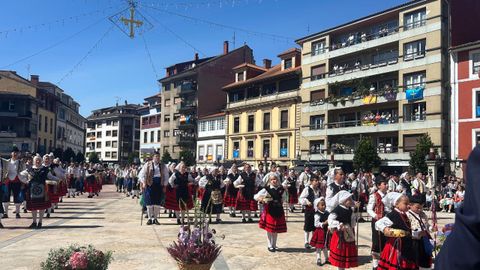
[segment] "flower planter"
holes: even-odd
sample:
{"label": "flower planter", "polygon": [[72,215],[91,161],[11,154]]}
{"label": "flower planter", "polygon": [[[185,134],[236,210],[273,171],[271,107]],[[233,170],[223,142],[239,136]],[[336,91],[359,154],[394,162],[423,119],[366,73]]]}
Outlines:
{"label": "flower planter", "polygon": [[209,270],[211,267],[213,263],[207,264],[186,264],[182,262],[179,262],[177,261],[178,268],[181,270]]}

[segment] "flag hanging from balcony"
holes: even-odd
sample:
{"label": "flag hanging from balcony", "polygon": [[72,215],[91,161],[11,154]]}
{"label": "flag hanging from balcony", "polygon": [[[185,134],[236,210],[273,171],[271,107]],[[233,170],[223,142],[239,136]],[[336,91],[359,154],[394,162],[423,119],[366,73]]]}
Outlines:
{"label": "flag hanging from balcony", "polygon": [[370,95],[363,98],[363,103],[366,104],[373,104],[377,102],[377,96],[374,95]]}
{"label": "flag hanging from balcony", "polygon": [[237,149],[238,150],[233,150],[233,158],[239,158],[239,150]]}
{"label": "flag hanging from balcony", "polygon": [[422,87],[414,87],[416,88],[411,88],[406,90],[406,98],[408,101],[413,100],[423,99],[423,94],[424,88]]}

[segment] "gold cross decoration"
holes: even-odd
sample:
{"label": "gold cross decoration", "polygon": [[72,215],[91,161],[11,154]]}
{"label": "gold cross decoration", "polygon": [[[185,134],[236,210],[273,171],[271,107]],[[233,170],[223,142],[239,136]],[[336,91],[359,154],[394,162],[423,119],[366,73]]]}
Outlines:
{"label": "gold cross decoration", "polygon": [[137,20],[134,19],[135,13],[135,9],[136,8],[132,7],[130,9],[130,19],[129,19],[122,17],[120,19],[125,25],[130,27],[130,32],[129,37],[133,39],[135,35],[134,28],[135,25],[137,28],[143,25],[143,21]]}

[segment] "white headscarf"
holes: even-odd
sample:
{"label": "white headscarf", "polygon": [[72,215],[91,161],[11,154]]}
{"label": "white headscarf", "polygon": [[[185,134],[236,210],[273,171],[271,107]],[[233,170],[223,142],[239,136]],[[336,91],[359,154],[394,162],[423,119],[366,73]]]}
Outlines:
{"label": "white headscarf", "polygon": [[395,207],[396,204],[403,194],[401,193],[395,192],[391,192],[387,194],[386,194],[382,200],[383,204],[384,204],[387,211],[387,212],[391,212]]}
{"label": "white headscarf", "polygon": [[318,211],[318,204],[320,201],[324,201],[325,203],[325,199],[322,195],[322,197],[320,197],[314,200],[314,207],[315,211]]}
{"label": "white headscarf", "polygon": [[344,190],[340,190],[335,196],[331,198],[330,204],[330,208],[328,209],[332,209],[332,210],[339,205],[345,203],[348,199],[352,197],[352,194],[349,192]]}
{"label": "white headscarf", "polygon": [[232,174],[233,174],[233,168],[237,168],[237,173],[238,171],[238,169],[236,165],[237,164],[233,164],[229,170],[228,169],[227,175]]}
{"label": "white headscarf", "polygon": [[183,161],[179,163],[175,168],[175,170],[180,171],[180,167],[183,163],[184,166],[184,162]]}

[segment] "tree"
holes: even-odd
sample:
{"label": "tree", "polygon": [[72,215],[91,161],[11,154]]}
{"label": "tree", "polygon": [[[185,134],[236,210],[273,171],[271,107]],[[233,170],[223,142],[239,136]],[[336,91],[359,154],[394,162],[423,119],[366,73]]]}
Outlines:
{"label": "tree", "polygon": [[63,161],[68,163],[72,161],[75,157],[76,156],[73,150],[70,147],[66,149],[63,153],[62,159]]}
{"label": "tree", "polygon": [[64,153],[62,148],[55,148],[53,152],[54,156],[59,158],[63,159],[63,153]]}
{"label": "tree", "polygon": [[99,163],[100,161],[98,156],[96,152],[91,152],[88,157],[88,161],[91,163]]}
{"label": "tree", "polygon": [[179,159],[184,162],[186,166],[191,166],[195,165],[195,156],[192,151],[188,150],[182,150],[179,155]]}
{"label": "tree", "polygon": [[85,161],[85,158],[83,154],[79,151],[79,153],[78,151],[74,159],[76,161],[74,162],[81,163]]}
{"label": "tree", "polygon": [[139,152],[131,152],[130,154],[129,152],[128,158],[127,160],[128,164],[133,164],[136,160],[135,161],[136,157],[138,159],[139,154],[137,153]]}
{"label": "tree", "polygon": [[161,159],[162,163],[166,164],[167,163],[171,161],[172,159],[172,158],[169,152],[168,151],[167,149],[165,152],[164,150],[164,152]]}
{"label": "tree", "polygon": [[415,151],[410,154],[410,169],[411,169],[413,173],[421,172],[425,174],[428,173],[428,167],[425,159],[426,157],[429,153],[431,148],[435,147],[434,146],[433,142],[431,140],[430,136],[427,134],[423,134],[417,141],[417,143]]}
{"label": "tree", "polygon": [[377,150],[374,146],[370,137],[363,137],[360,141],[358,146],[354,154],[353,163],[354,167],[358,170],[362,170],[366,172],[371,172],[374,167],[378,167],[380,164],[380,158],[378,155]]}

